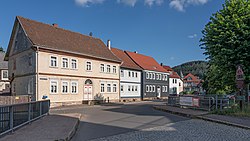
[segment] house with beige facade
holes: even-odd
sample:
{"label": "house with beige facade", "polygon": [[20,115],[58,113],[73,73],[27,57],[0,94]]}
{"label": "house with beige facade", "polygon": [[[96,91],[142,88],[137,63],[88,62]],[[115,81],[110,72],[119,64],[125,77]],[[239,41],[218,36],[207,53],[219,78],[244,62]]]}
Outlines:
{"label": "house with beige facade", "polygon": [[50,99],[52,103],[62,103],[67,102],[72,103],[77,102],[99,100],[103,100],[118,101],[120,96],[119,89],[119,76],[121,60],[114,55],[100,39],[63,29],[56,24],[50,25],[17,16],[15,21],[8,48],[6,53],[5,60],[9,62],[9,75],[11,82],[11,91],[12,95],[30,95],[33,101],[34,100]]}

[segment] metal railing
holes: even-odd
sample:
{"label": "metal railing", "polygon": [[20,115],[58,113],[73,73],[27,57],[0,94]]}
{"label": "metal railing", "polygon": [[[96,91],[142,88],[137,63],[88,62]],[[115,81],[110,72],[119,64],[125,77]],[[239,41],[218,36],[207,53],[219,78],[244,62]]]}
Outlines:
{"label": "metal railing", "polygon": [[46,100],[42,101],[37,101],[26,103],[16,104],[12,105],[0,106],[0,136],[14,130],[15,129],[20,127],[47,114],[49,112],[50,102],[49,100]]}

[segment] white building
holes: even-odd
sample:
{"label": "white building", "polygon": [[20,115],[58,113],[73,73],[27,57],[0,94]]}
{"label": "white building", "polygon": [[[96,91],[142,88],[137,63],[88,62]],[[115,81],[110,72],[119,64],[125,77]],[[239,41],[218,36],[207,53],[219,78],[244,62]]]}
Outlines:
{"label": "white building", "polygon": [[122,64],[120,70],[120,98],[123,100],[129,99],[130,100],[140,100],[141,98],[141,70],[142,70],[139,66],[135,64],[131,58],[122,50],[114,48],[111,49],[111,50],[116,56],[122,60]]}

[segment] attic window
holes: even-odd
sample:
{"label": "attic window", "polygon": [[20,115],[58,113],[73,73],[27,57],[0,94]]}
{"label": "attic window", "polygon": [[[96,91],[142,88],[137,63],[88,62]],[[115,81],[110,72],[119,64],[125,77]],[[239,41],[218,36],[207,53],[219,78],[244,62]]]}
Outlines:
{"label": "attic window", "polygon": [[154,66],[153,68],[156,69],[158,68]]}

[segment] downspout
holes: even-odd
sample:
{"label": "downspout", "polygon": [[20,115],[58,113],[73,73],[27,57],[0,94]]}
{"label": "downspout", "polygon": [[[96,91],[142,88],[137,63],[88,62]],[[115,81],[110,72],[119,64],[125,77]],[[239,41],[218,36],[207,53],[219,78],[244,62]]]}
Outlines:
{"label": "downspout", "polygon": [[36,85],[35,83],[36,87],[36,102],[38,99],[38,92],[39,94],[38,90],[39,92],[38,85],[38,78],[39,78],[38,74],[39,76],[38,71],[38,57],[39,53],[38,55],[39,48],[40,47],[36,46],[36,71],[35,69],[36,73]]}

